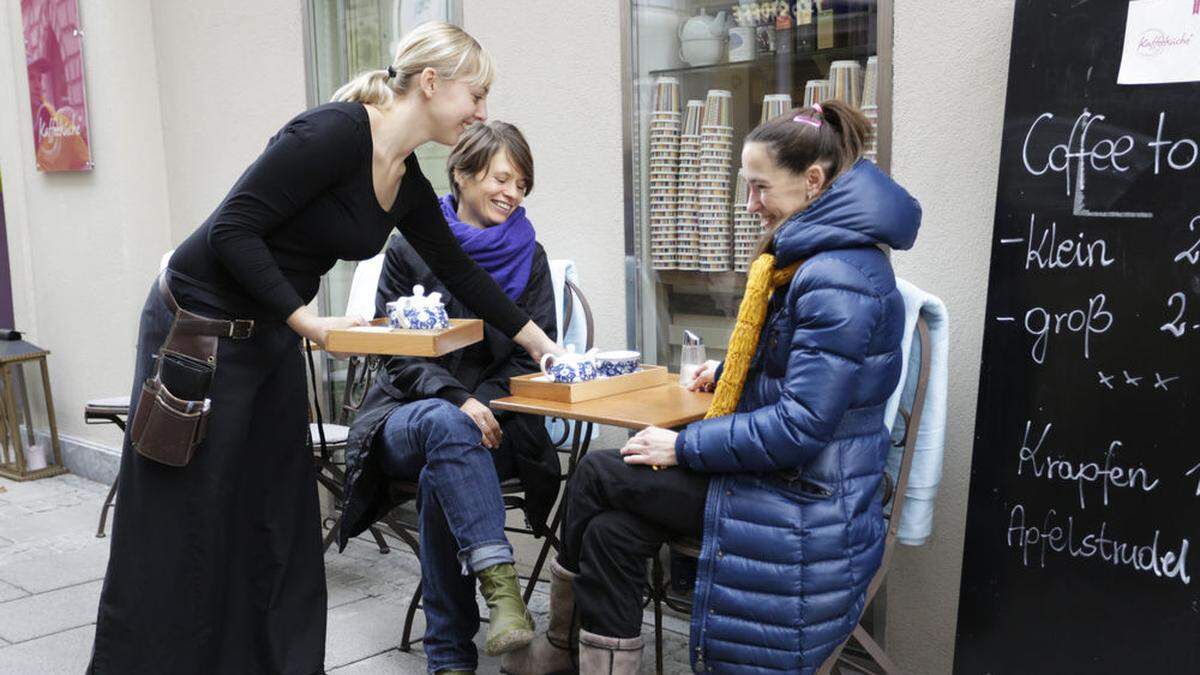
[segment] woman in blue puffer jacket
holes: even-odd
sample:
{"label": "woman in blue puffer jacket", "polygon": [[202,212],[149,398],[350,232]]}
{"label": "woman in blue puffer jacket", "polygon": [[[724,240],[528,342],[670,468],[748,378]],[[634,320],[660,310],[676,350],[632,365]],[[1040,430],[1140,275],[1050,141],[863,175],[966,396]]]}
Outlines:
{"label": "woman in blue puffer jacket", "polygon": [[[544,673],[573,667],[571,617],[576,607],[580,621],[578,664],[580,672],[638,673],[641,654],[641,606],[648,560],[668,538],[703,536],[691,625],[691,661],[695,670],[728,673],[814,673],[852,630],[862,612],[866,587],[880,564],[885,530],[878,494],[890,440],[884,425],[884,405],[899,380],[904,307],[886,251],[911,248],[919,226],[921,208],[906,191],[860,155],[869,129],[861,113],[837,101],[792,111],[757,128],[747,137],[741,159],[750,188],[749,207],[766,226],[761,258],[754,264],[726,363],[705,365],[693,387],[718,386],[714,409],[727,399],[730,415],[718,410],[681,432],[646,428],[617,452],[595,451],[582,460],[571,482],[562,531],[562,550],[552,566],[550,626],[530,647],[505,659],[507,673]],[[770,278],[769,287],[755,294],[756,282]],[[760,295],[765,307],[750,307]]]}

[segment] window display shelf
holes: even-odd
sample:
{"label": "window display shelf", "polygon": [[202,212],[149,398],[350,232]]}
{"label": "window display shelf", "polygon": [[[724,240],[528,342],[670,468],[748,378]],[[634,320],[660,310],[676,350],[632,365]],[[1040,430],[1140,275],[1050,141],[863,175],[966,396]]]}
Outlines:
{"label": "window display shelf", "polygon": [[816,67],[827,73],[831,63],[837,60],[864,59],[874,54],[874,47],[869,44],[805,52],[762,54],[751,60],[721,62],[712,64],[655,70],[648,71],[651,77],[670,76],[676,77],[694,75],[757,70],[758,74],[769,80],[778,69],[789,67],[806,70]]}
{"label": "window display shelf", "polygon": [[841,0],[781,2],[737,2],[714,0],[633,0],[629,7],[629,76],[628,195],[632,207],[628,248],[637,258],[630,277],[632,331],[647,362],[676,367],[684,329],[702,336],[710,358],[722,357],[737,314],[749,266],[762,229],[757,217],[746,211],[748,192],[740,172],[742,142],[761,121],[813,102],[840,99],[860,109],[874,130],[863,153],[870,160],[889,156],[880,143],[890,137],[889,41],[881,61],[878,32],[890,26],[891,3],[884,0]]}

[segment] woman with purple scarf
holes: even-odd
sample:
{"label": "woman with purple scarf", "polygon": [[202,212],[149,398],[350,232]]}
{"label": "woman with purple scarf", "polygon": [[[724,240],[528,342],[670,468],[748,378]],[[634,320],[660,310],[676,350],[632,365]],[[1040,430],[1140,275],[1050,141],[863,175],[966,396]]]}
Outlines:
{"label": "woman with purple scarf", "polygon": [[[488,602],[490,626],[484,650],[495,656],[523,646],[533,638],[533,624],[522,601],[511,547],[504,533],[505,516],[499,481],[519,476],[524,487],[526,517],[534,531],[542,534],[559,486],[559,461],[540,417],[491,412],[489,401],[509,394],[509,377],[539,369],[525,350],[487,324],[483,342],[438,358],[391,357],[377,376],[351,428],[347,451],[347,496],[340,529],[341,546],[399,503],[389,484],[395,480],[417,482],[423,595],[426,626],[424,645],[430,672],[474,672],[478,661],[473,639],[481,623],[474,590],[477,578]],[[546,254],[520,204],[533,187],[533,164],[529,148],[519,129],[501,121],[472,126],[456,145],[447,162],[453,192],[442,199],[443,214],[464,249],[553,340],[556,333],[554,297]],[[384,316],[384,303],[412,294],[415,284],[441,293],[450,317],[473,318],[473,314],[446,289],[407,241],[397,235],[388,247],[376,299],[376,316]]]}

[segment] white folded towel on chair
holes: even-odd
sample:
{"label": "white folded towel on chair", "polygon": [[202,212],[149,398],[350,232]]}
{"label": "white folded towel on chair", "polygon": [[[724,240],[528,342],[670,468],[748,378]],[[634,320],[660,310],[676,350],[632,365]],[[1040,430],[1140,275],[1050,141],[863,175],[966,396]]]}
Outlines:
{"label": "white folded towel on chair", "polygon": [[572,260],[556,259],[549,262],[556,307],[557,343],[565,347],[572,345],[577,353],[583,353],[586,349],[586,324],[583,318],[582,309],[577,299],[571,299],[574,303],[573,308],[571,325],[563,327],[565,282],[569,280],[578,286],[578,275]]}
{"label": "white folded towel on chair", "polygon": [[[906,500],[898,527],[897,542],[914,546],[923,545],[931,534],[934,504],[942,472],[947,410],[947,384],[949,349],[948,314],[944,304],[939,298],[902,279],[897,279],[897,285],[905,301],[906,326],[901,348],[904,356],[899,386],[887,403],[885,419],[894,437],[902,437],[905,432],[904,419],[897,414],[901,404],[910,409],[915,392],[921,355],[916,325],[919,316],[924,316],[930,331],[931,356],[929,379],[906,494]],[[898,476],[902,448],[893,447],[888,457],[887,470],[894,479]]]}

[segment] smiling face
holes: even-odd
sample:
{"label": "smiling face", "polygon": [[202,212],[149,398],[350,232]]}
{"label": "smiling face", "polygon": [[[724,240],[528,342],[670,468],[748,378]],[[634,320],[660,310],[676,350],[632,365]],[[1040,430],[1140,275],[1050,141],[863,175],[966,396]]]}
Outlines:
{"label": "smiling face", "polygon": [[484,228],[495,226],[505,222],[523,201],[527,190],[527,179],[513,164],[505,150],[500,150],[495,153],[486,169],[475,176],[455,175],[458,188],[458,216],[465,222]]}
{"label": "smiling face", "polygon": [[749,186],[746,210],[757,215],[765,229],[773,229],[795,214],[805,209],[819,195],[825,184],[825,170],[818,164],[811,165],[804,173],[795,173],[776,162],[767,143],[749,142],[744,145],[742,152],[742,167]]}
{"label": "smiling face", "polygon": [[429,68],[420,77],[422,91],[427,99],[432,123],[432,140],[445,145],[452,146],[456,143],[467,128],[474,123],[486,121],[487,113],[486,99],[489,91],[479,85],[473,85],[464,80],[453,80],[440,78]]}

